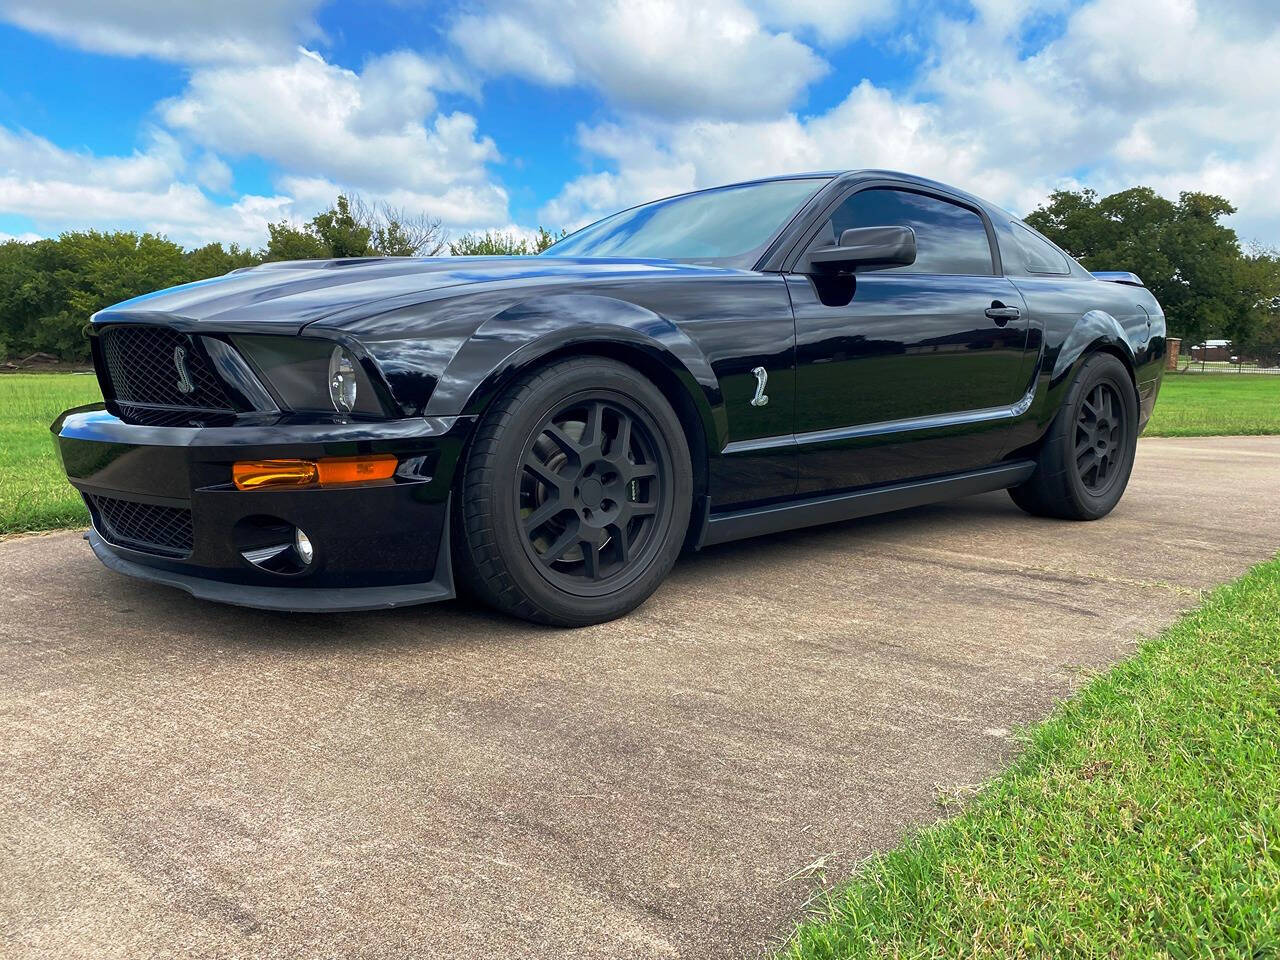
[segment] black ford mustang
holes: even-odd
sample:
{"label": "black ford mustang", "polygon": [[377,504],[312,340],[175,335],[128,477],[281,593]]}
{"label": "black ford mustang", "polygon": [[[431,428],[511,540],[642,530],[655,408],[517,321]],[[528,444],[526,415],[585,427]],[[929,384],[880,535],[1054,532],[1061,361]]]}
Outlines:
{"label": "black ford mustang", "polygon": [[536,258],[333,260],[269,264],[130,300],[94,315],[90,341],[106,404],[67,411],[52,425],[66,470],[92,512],[91,548],[109,568],[219,600],[265,608],[316,611],[388,607],[453,597],[456,582],[501,610],[533,620],[572,626],[622,616],[652,594],[683,549],[1003,488],[1029,513],[1075,519],[1097,519],[1113,509],[1128,482],[1137,438],[1156,401],[1165,350],[1164,314],[1133,274],[1091,274],[1021,221],[986,202],[938,183],[890,172],[864,171],[783,177],[701,191],[633,208],[578,231]]}

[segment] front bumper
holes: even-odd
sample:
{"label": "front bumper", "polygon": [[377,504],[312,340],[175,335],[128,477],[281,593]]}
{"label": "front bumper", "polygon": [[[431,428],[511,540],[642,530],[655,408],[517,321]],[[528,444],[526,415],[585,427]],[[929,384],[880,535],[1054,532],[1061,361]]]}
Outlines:
{"label": "front bumper", "polygon": [[[286,417],[265,418],[216,427],[145,426],[125,423],[98,404],[65,412],[51,427],[69,481],[86,496],[94,526],[88,537],[95,554],[112,570],[181,588],[199,597],[257,608],[311,612],[378,609],[445,599],[454,596],[448,537],[451,481],[472,417],[347,422]],[[236,460],[343,456],[393,452],[401,467],[392,480],[358,486],[240,491],[231,483],[231,466]],[[246,541],[264,524],[302,529],[314,547],[314,560],[302,570],[272,573],[246,558]],[[185,525],[180,545],[148,543],[145,528],[137,539],[121,534],[118,521],[102,513],[102,505],[123,502],[127,511],[162,508],[167,517],[180,517]]]}

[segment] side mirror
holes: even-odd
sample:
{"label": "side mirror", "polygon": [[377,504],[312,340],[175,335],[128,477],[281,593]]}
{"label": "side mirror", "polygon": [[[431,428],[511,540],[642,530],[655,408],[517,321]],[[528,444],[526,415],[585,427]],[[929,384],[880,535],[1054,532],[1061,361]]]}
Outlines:
{"label": "side mirror", "polygon": [[841,233],[838,245],[818,248],[807,255],[811,272],[822,273],[851,272],[858,268],[907,266],[916,261],[916,237],[913,229],[905,226],[875,226],[846,229]]}

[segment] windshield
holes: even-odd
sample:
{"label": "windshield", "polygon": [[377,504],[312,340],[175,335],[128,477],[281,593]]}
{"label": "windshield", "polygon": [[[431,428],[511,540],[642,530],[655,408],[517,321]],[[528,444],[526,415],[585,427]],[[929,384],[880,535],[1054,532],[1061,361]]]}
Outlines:
{"label": "windshield", "polygon": [[827,183],[828,179],[808,178],[760,182],[719,188],[658,201],[627,210],[588,226],[545,250],[543,256],[656,258],[699,261],[743,259],[759,250],[817,190]]}

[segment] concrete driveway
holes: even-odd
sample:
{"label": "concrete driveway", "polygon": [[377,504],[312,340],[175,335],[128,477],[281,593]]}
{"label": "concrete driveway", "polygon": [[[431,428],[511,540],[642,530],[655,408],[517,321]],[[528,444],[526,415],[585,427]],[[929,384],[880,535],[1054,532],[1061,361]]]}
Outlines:
{"label": "concrete driveway", "polygon": [[224,608],[106,572],[75,533],[0,542],[0,952],[6,956],[334,956],[671,957],[755,956],[783,939],[821,878],[841,879],[859,859],[940,815],[939,797],[994,773],[1015,749],[1009,731],[1043,716],[1090,671],[1112,663],[1197,600],[1199,590],[1238,575],[1280,547],[1280,437],[1142,441],[1131,490],[1111,518],[1089,525],[1030,519],[1001,494],[716,549],[682,561],[657,597],[625,621],[577,631],[542,630],[453,603],[384,614],[308,618]]}

